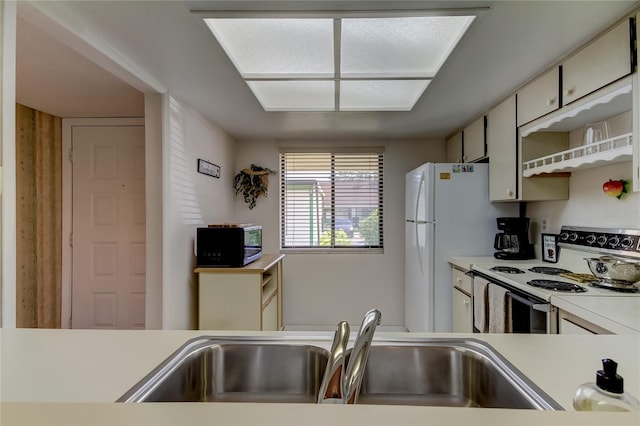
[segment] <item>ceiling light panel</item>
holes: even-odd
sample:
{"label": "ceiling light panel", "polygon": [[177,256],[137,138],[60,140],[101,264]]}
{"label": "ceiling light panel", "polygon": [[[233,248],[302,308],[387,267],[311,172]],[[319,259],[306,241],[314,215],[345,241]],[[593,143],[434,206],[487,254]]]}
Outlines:
{"label": "ceiling light panel", "polygon": [[251,89],[266,111],[333,111],[335,108],[335,83],[332,81],[254,81],[247,82]]}
{"label": "ceiling light panel", "polygon": [[204,20],[241,74],[245,79],[258,78],[329,78],[334,76],[333,19],[239,19],[212,18]]}
{"label": "ceiling light panel", "polygon": [[340,105],[339,110],[344,111],[407,111],[411,110],[428,85],[430,80],[342,80],[340,83]]}
{"label": "ceiling light panel", "polygon": [[473,20],[474,16],[432,16],[428,17],[376,18],[342,19],[341,46],[341,77],[365,78],[386,77],[404,78],[411,77],[433,77]]}

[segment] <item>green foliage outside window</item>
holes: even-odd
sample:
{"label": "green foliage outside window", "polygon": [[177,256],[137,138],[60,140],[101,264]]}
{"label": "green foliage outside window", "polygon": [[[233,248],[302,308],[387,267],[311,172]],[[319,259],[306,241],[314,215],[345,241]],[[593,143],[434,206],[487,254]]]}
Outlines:
{"label": "green foliage outside window", "polygon": [[374,209],[368,217],[359,221],[359,232],[362,237],[369,245],[378,245],[380,236],[379,233],[379,220],[378,209]]}
{"label": "green foliage outside window", "polygon": [[[335,233],[335,246],[351,246],[351,241],[346,233],[342,230],[337,230]],[[322,235],[320,239],[320,246],[331,247],[331,231],[325,231]]]}

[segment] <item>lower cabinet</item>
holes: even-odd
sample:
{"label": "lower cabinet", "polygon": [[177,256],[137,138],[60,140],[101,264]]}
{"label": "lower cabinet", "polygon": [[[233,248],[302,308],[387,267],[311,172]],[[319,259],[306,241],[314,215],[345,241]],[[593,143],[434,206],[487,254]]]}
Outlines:
{"label": "lower cabinet", "polygon": [[261,258],[241,268],[197,268],[199,289],[199,299],[198,328],[209,330],[242,330],[275,331],[283,329],[282,302],[282,293],[283,277],[282,260],[285,255],[272,255],[264,254]]}
{"label": "lower cabinet", "polygon": [[452,270],[453,298],[453,304],[452,308],[453,318],[453,332],[460,333],[473,333],[471,294],[471,278],[466,275],[464,271],[454,267]]}
{"label": "lower cabinet", "polygon": [[613,334],[612,332],[583,319],[583,318],[577,316],[563,310],[559,310],[558,333],[561,334]]}

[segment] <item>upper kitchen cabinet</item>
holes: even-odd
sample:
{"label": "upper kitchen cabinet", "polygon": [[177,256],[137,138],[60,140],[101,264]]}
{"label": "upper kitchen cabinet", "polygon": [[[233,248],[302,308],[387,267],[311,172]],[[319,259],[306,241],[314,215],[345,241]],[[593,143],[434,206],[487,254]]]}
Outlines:
{"label": "upper kitchen cabinet", "polygon": [[501,103],[490,110],[487,116],[487,141],[490,161],[489,174],[489,195],[491,201],[523,201],[560,200],[569,198],[569,182],[566,174],[524,177],[518,165],[524,161],[567,149],[569,145],[569,135],[565,133],[549,133],[545,132],[533,133],[528,138],[518,138],[518,131],[516,113],[516,95],[512,95]]}
{"label": "upper kitchen cabinet", "polygon": [[533,120],[556,110],[560,107],[560,68],[556,67],[545,73],[518,91],[517,96],[517,125],[521,126]]}
{"label": "upper kitchen cabinet", "polygon": [[[640,104],[639,81],[636,69],[635,28],[629,25],[637,25],[637,19],[623,21],[576,53],[563,63],[561,84],[563,88],[562,107],[519,127],[519,139],[521,174],[521,191],[525,191],[526,186],[537,186],[546,179],[563,179],[573,171],[633,160],[633,174],[634,190],[639,191],[640,165],[638,136],[640,132]],[[523,200],[532,200],[537,198],[523,196]],[[546,196],[545,199],[560,199]]]}
{"label": "upper kitchen cabinet", "polygon": [[518,174],[517,163],[517,148],[516,105],[516,96],[512,95],[500,104],[489,111],[487,115],[487,147],[490,160],[489,169],[489,195],[491,201],[512,201],[517,199]]}
{"label": "upper kitchen cabinet", "polygon": [[635,67],[635,46],[634,27],[635,23],[633,19],[625,20],[603,35],[592,42],[565,61],[562,65],[563,105],[568,105],[576,100],[633,72]]}
{"label": "upper kitchen cabinet", "polygon": [[[520,133],[522,174],[525,179],[534,177],[555,176],[559,173],[565,173],[620,162],[629,162],[632,158],[634,135],[633,129],[637,127],[638,115],[637,75],[625,77],[574,102],[550,114],[521,127]],[[541,149],[529,149],[538,144]],[[569,145],[569,138],[574,142]],[[623,118],[632,117],[628,120]]]}
{"label": "upper kitchen cabinet", "polygon": [[486,157],[486,141],[485,137],[486,121],[485,116],[483,115],[468,126],[463,129],[463,162],[474,162]]}
{"label": "upper kitchen cabinet", "polygon": [[462,157],[463,151],[463,138],[461,130],[446,140],[446,144],[447,162],[452,163],[462,163],[463,161]]}

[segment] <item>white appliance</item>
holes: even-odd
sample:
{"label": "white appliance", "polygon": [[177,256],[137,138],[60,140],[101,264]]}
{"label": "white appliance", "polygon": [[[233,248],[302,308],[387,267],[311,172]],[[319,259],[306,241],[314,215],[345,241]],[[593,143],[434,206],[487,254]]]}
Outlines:
{"label": "white appliance", "polygon": [[410,332],[448,332],[452,330],[452,315],[451,266],[447,263],[450,256],[472,256],[493,255],[494,236],[497,231],[496,218],[506,216],[518,216],[519,207],[517,203],[489,203],[488,164],[464,164],[428,163],[406,174],[405,215],[405,324]]}

